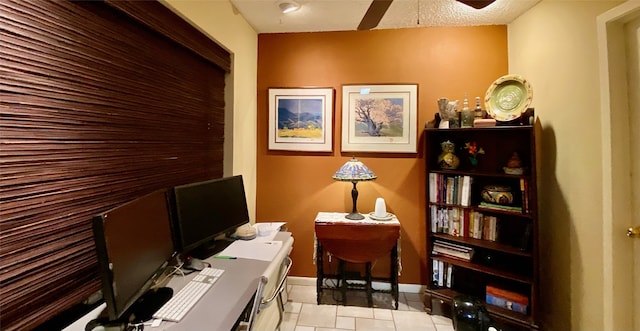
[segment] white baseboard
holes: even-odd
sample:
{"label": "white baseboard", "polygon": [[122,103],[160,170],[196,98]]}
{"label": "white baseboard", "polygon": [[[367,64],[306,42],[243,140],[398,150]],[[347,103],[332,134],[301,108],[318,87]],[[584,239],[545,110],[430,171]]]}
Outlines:
{"label": "white baseboard", "polygon": [[[316,277],[306,277],[288,276],[287,279],[287,284],[290,285],[313,286],[316,286]],[[423,293],[425,289],[425,285],[415,284],[398,284],[399,292],[414,293]],[[390,289],[390,284],[381,282],[373,282],[371,286],[375,289],[388,290]]]}

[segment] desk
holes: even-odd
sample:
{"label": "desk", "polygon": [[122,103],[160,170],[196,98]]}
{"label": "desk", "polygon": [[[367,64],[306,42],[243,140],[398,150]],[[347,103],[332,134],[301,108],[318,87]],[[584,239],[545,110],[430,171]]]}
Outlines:
{"label": "desk", "polygon": [[[232,330],[243,311],[251,301],[256,291],[259,279],[272,263],[277,263],[281,261],[272,262],[241,258],[233,260],[229,259],[217,259],[210,257],[204,261],[211,263],[212,267],[226,270],[224,274],[179,323],[163,321],[160,327],[147,329],[155,331],[166,330],[174,331],[213,330],[227,331]],[[62,331],[84,331],[86,324],[103,313],[105,306],[103,304]],[[196,272],[184,277],[174,276],[167,285],[177,292],[189,282],[198,273]],[[281,250],[292,250],[293,238],[289,232],[279,232],[274,239],[283,242]]]}
{"label": "desk", "polygon": [[[371,285],[373,279],[391,283],[391,293],[395,302],[395,308],[398,309],[398,242],[400,235],[400,221],[395,217],[388,221],[376,221],[365,215],[365,220],[349,220],[345,218],[346,213],[335,213],[319,212],[315,220],[316,249],[315,253],[317,272],[317,301],[319,305],[323,289],[330,289],[324,286],[324,279],[334,277],[340,280],[343,299],[348,286],[347,280],[343,269],[344,261],[355,263],[366,263],[366,274],[364,279],[369,305],[372,305],[371,295],[374,290]],[[389,278],[372,278],[371,273],[371,262],[390,253],[390,273]],[[326,275],[324,272],[323,255],[325,251],[340,259],[340,272],[336,275]]]}

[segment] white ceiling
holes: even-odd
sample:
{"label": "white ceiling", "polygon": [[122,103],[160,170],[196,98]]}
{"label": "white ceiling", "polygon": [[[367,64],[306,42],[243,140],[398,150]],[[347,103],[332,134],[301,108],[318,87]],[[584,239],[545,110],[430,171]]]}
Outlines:
{"label": "white ceiling", "polygon": [[[284,15],[277,6],[278,0],[229,0],[255,30],[259,33],[309,32],[330,31],[351,31],[356,30],[372,0],[296,0],[301,6],[300,10]],[[455,0],[394,0],[378,25],[375,29],[388,29],[436,26],[462,26],[508,24],[541,0],[498,0],[483,9],[478,10],[463,4]]]}

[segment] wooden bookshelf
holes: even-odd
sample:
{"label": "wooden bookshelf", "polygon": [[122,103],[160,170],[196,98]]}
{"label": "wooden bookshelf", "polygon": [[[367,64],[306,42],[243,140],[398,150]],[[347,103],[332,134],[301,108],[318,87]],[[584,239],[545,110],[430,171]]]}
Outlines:
{"label": "wooden bookshelf", "polygon": [[[471,296],[484,304],[487,284],[526,296],[528,300],[527,314],[521,313],[485,303],[487,310],[494,321],[505,330],[538,330],[538,226],[535,130],[533,126],[498,126],[489,128],[425,129],[424,137],[426,174],[426,194],[427,266],[429,273],[425,295],[425,310],[431,314],[440,314],[450,317],[453,299],[459,295]],[[510,187],[513,200],[509,206],[521,206],[520,211],[481,207],[483,188],[489,185],[498,185]],[[432,248],[436,240],[472,248],[474,253],[470,261],[434,253]],[[456,169],[443,169],[438,157],[443,153],[441,143],[445,141],[450,141],[456,145],[454,154],[460,159]],[[478,213],[476,221],[495,218],[493,232],[489,237],[483,230],[481,238],[473,237],[470,230],[472,213]],[[524,170],[523,174],[506,174],[503,168],[515,151],[520,156]],[[473,166],[467,158],[466,150],[462,148],[468,142],[474,142],[486,152],[478,155],[479,163]],[[451,183],[464,176],[471,177],[471,185],[464,188],[467,192],[460,193],[461,185]],[[450,199],[450,195],[461,197],[464,193],[470,197],[467,202]],[[450,281],[437,282],[438,277],[450,277]],[[476,227],[475,236],[479,235]]]}

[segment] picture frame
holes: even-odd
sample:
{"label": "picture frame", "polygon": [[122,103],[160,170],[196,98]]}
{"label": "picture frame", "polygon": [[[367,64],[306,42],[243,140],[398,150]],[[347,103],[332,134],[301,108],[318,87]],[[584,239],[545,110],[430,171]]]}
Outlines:
{"label": "picture frame", "polygon": [[369,85],[342,85],[342,144],[341,151],[346,152],[373,152],[396,153],[417,153],[417,96],[418,88],[417,84],[393,84],[389,85],[377,84]]}
{"label": "picture frame", "polygon": [[269,108],[268,150],[319,152],[333,152],[333,122],[334,88],[268,88],[268,95]]}

